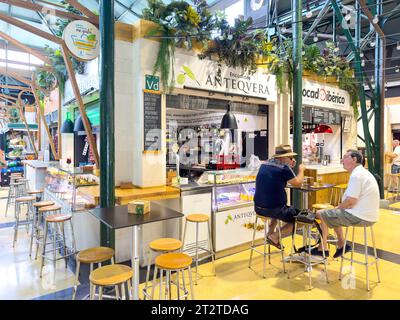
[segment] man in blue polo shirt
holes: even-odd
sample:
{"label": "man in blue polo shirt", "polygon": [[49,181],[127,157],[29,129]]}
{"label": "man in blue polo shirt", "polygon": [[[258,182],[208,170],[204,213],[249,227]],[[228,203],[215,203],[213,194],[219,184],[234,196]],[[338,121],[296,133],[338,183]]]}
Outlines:
{"label": "man in blue polo shirt", "polygon": [[294,217],[298,214],[299,210],[291,206],[287,206],[287,197],[285,189],[288,182],[294,186],[301,186],[303,181],[305,168],[303,164],[299,164],[299,174],[296,176],[292,169],[296,163],[293,156],[298,155],[292,151],[290,145],[280,145],[276,147],[274,156],[260,167],[259,171],[256,178],[256,189],[254,198],[255,210],[257,214],[272,218],[267,237],[268,242],[276,247],[280,248],[278,233],[274,231],[278,221],[279,220],[286,222],[285,226],[281,229],[282,238],[291,234],[293,229]]}

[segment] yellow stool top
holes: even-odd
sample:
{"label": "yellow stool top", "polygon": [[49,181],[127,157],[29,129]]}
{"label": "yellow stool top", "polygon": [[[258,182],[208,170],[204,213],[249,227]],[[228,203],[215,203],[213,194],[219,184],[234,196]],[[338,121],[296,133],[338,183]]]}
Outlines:
{"label": "yellow stool top", "polygon": [[47,206],[39,208],[39,212],[43,212],[56,211],[61,209],[61,206],[57,205],[50,205],[52,206]]}
{"label": "yellow stool top", "polygon": [[50,215],[45,218],[46,221],[49,222],[64,222],[70,220],[72,217],[72,215],[68,214],[53,214],[55,215]]}
{"label": "yellow stool top", "polygon": [[187,216],[186,215],[186,220],[192,222],[207,222],[209,220],[209,216],[205,214],[191,214]]}
{"label": "yellow stool top", "polygon": [[80,262],[89,264],[90,263],[98,263],[109,260],[114,256],[114,249],[106,247],[93,247],[95,248],[91,248],[83,250],[78,253],[76,257]]}
{"label": "yellow stool top", "polygon": [[335,185],[334,188],[342,189],[346,189],[348,185],[349,184],[337,184],[339,185]]}
{"label": "yellow stool top", "polygon": [[44,192],[43,188],[42,190],[33,190],[26,192],[29,194],[40,194]]}
{"label": "yellow stool top", "polygon": [[149,246],[151,250],[156,251],[175,251],[181,248],[182,247],[182,243],[180,240],[172,238],[159,238],[149,243]]}
{"label": "yellow stool top", "polygon": [[129,280],[133,277],[133,270],[129,267],[125,265],[117,264],[112,264],[114,265],[109,265],[98,268],[91,272],[89,279],[94,285],[103,286],[112,286],[120,284],[125,282]]}
{"label": "yellow stool top", "polygon": [[389,206],[390,209],[400,209],[400,202],[395,203],[391,204]]}
{"label": "yellow stool top", "polygon": [[37,202],[32,205],[35,207],[41,208],[40,207],[52,206],[56,203],[52,201],[39,201],[41,202]]}
{"label": "yellow stool top", "polygon": [[163,269],[172,270],[183,269],[189,267],[192,263],[192,259],[189,255],[182,253],[167,253],[165,254],[159,255],[155,260],[155,265],[160,268]]}
{"label": "yellow stool top", "polygon": [[22,196],[24,197],[19,197],[14,200],[17,202],[24,202],[35,201],[36,199],[36,197],[30,196]]}
{"label": "yellow stool top", "polygon": [[262,215],[256,214],[256,218],[257,217],[263,220],[267,220],[271,218]]}
{"label": "yellow stool top", "polygon": [[313,204],[312,207],[313,209],[322,210],[327,210],[334,209],[334,206],[328,203],[315,203],[317,204]]}

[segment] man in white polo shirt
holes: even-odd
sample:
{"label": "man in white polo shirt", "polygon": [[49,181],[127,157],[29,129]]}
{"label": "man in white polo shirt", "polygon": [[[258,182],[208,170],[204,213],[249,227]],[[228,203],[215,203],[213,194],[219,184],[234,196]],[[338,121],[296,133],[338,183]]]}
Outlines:
{"label": "man in white polo shirt", "polygon": [[[372,174],[362,166],[363,160],[363,156],[359,151],[353,150],[348,150],[342,160],[344,169],[351,173],[348,186],[342,198],[342,202],[335,209],[318,211],[317,216],[321,221],[321,226],[323,237],[324,248],[328,248],[327,246],[328,228],[334,228],[336,234],[338,239],[337,248],[334,258],[338,257],[343,253],[344,240],[342,227],[353,226],[369,226],[378,221],[379,215],[379,209],[380,197],[379,188],[376,180]],[[311,251],[313,254],[322,256],[322,246]],[[351,247],[346,244],[345,252],[351,251]],[[326,251],[324,255],[329,256],[329,251]]]}

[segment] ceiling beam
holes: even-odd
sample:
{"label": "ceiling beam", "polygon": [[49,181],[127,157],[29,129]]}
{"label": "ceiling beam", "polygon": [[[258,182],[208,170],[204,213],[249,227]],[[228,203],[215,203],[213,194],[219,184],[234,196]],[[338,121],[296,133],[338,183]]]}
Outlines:
{"label": "ceiling beam", "polygon": [[19,0],[0,0],[0,2],[30,10],[35,11],[44,12],[48,12],[48,14],[53,15],[59,18],[62,18],[72,20],[84,20],[89,22],[98,26],[98,19],[90,18],[65,11],[60,10],[33,3],[27,1]]}
{"label": "ceiling beam", "polygon": [[78,2],[80,1],[74,0],[66,0],[69,4],[77,9],[83,14],[89,18],[98,20],[98,16],[93,13],[93,12],[83,5]]}

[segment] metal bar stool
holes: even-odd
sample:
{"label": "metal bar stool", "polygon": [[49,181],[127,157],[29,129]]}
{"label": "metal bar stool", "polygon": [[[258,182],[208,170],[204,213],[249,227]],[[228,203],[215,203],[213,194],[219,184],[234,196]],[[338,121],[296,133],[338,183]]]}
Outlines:
{"label": "metal bar stool", "polygon": [[16,181],[17,182],[23,183],[23,189],[22,187],[23,193],[23,195],[26,195],[29,189],[29,179],[25,178],[21,177],[23,178],[17,178]]}
{"label": "metal bar stool", "polygon": [[[67,261],[68,257],[76,254],[76,246],[71,214],[64,214],[59,213],[45,216],[45,221],[43,241],[42,259],[41,262],[40,277],[42,277],[42,273],[45,259],[49,260],[53,262],[54,272],[54,278],[56,271],[56,261],[64,259],[65,261],[65,268],[67,268]],[[53,253],[52,257],[46,255],[47,240],[49,233],[49,227],[51,224],[53,228],[52,241],[53,245],[51,250],[48,251]],[[72,244],[68,251],[66,244],[65,229],[65,225],[66,221],[70,223]],[[39,209],[43,212],[48,211],[57,211],[62,208],[59,206],[52,206],[48,207],[44,207]],[[60,249],[64,250],[57,259],[57,251],[60,251]],[[57,242],[61,242],[61,246],[57,248]]]}
{"label": "metal bar stool", "polygon": [[55,203],[52,201],[39,201],[41,202],[37,202],[33,203],[34,210],[33,213],[33,219],[31,235],[30,248],[29,256],[31,257],[32,251],[32,247],[34,242],[36,243],[36,247],[35,260],[37,259],[39,245],[41,241],[42,237],[41,231],[42,231],[41,225],[43,221],[43,211],[40,211],[40,208],[44,207],[53,206]]}
{"label": "metal bar stool", "polygon": [[42,189],[40,190],[31,190],[26,193],[29,195],[34,196],[36,197],[36,201],[39,202],[43,199],[44,190]]}
{"label": "metal bar stool", "polygon": [[[289,261],[290,267],[293,260],[304,264],[305,269],[308,273],[309,281],[309,290],[313,289],[312,288],[312,283],[311,272],[314,265],[320,264],[324,263],[324,269],[327,283],[329,283],[328,275],[327,270],[327,258],[329,258],[325,256],[325,248],[322,239],[322,235],[318,232],[319,236],[322,246],[322,250],[323,256],[318,258],[311,255],[311,250],[313,246],[311,242],[313,240],[312,233],[312,229],[315,224],[311,224],[295,221],[294,226],[294,230],[297,230],[297,226],[300,225],[304,227],[305,242],[304,244],[307,249],[299,254],[295,254],[295,236],[296,232],[293,232],[290,257],[289,256]],[[290,279],[290,274],[288,271],[288,279]]]}
{"label": "metal bar stool", "polygon": [[[94,300],[94,297],[96,292],[96,288],[99,287],[99,292],[98,296],[99,300],[103,300],[103,287],[112,286],[116,286],[121,285],[122,291],[122,296],[125,297],[125,284],[127,284],[128,294],[128,298],[131,298],[131,281],[133,277],[133,270],[129,267],[125,265],[117,264],[112,264],[114,265],[109,265],[98,268],[90,273],[89,279],[91,283],[90,300]],[[117,295],[118,297],[118,290]]]}
{"label": "metal bar stool", "polygon": [[[195,259],[194,257],[195,265],[195,271],[196,275],[195,279],[195,283],[197,286],[198,262],[211,257],[213,266],[213,270],[214,276],[216,275],[215,268],[215,253],[213,249],[212,237],[210,221],[209,216],[205,214],[191,214],[186,217],[184,230],[183,237],[183,242],[182,249],[184,246],[187,229],[188,222],[192,222],[196,224],[196,231],[195,254]],[[199,246],[199,223],[206,223],[208,227],[208,238],[209,250]],[[199,249],[209,254],[199,259],[199,258]]]}
{"label": "metal bar stool", "polygon": [[[30,196],[27,196],[23,197],[19,197],[15,199],[15,216],[14,235],[13,246],[14,248],[17,241],[18,232],[18,228],[21,226],[27,226],[28,233],[29,231],[29,224],[33,223],[33,216],[34,214],[32,204],[34,200],[35,202],[35,197]],[[21,210],[21,206],[23,206],[24,205],[28,206],[27,207],[26,220],[21,221],[20,218]]]}
{"label": "metal bar stool", "polygon": [[143,291],[144,298],[146,301],[146,298],[151,298],[151,296],[147,291],[149,287],[148,288],[148,284],[150,277],[150,267],[152,262],[153,254],[154,253],[167,253],[171,252],[176,251],[182,248],[182,242],[179,240],[171,238],[161,238],[159,239],[153,240],[153,241],[149,243],[148,260],[148,262],[146,278],[145,286],[142,291]]}
{"label": "metal bar stool", "polygon": [[[158,256],[155,260],[155,267],[152,288],[152,294],[151,296],[154,300],[154,289],[157,285],[156,286],[156,281],[158,270],[160,270],[159,291],[159,300],[162,300],[163,294],[163,272],[166,271],[166,283],[165,281],[166,288],[164,297],[172,301],[172,292],[171,288],[172,280],[171,282],[172,273],[176,271],[177,291],[177,299],[179,300],[184,297],[186,301],[188,299],[189,293],[186,289],[185,280],[185,276],[184,271],[188,270],[189,279],[190,293],[192,300],[195,300],[193,289],[191,266],[193,259],[188,255],[184,253],[167,253]],[[182,279],[182,287],[180,286],[179,281],[179,273],[181,273]],[[183,291],[183,295],[181,295],[181,288]]]}
{"label": "metal bar stool", "polygon": [[387,198],[389,198],[389,193],[394,194],[396,194],[395,199],[396,200],[397,200],[400,192],[400,174],[393,174],[389,173],[391,174],[387,174],[388,179],[387,194]]}
{"label": "metal bar stool", "polygon": [[[95,247],[80,251],[76,256],[76,264],[75,279],[75,283],[73,289],[72,300],[75,300],[79,280],[80,264],[82,263],[86,264],[90,264],[90,275],[93,271],[94,264],[97,264],[99,268],[102,267],[102,263],[106,261],[111,260],[111,264],[114,265],[114,249],[106,247]],[[118,286],[116,286],[116,296],[119,300],[119,293]],[[92,284],[90,281],[90,288],[89,292],[92,292]]]}
{"label": "metal bar stool", "polygon": [[[378,280],[378,283],[380,283],[380,277],[378,265],[378,259],[377,252],[375,243],[375,239],[373,229],[373,225],[370,226],[363,226],[364,230],[364,249],[365,261],[358,261],[353,258],[354,254],[354,238],[355,228],[360,226],[353,226],[351,243],[352,241],[351,259],[344,256],[345,255],[344,251],[341,257],[341,263],[339,276],[339,280],[343,279],[342,278],[343,260],[350,261],[351,270],[354,262],[365,266],[366,270],[366,283],[367,291],[370,291],[369,278],[369,266],[375,264],[376,264],[376,268]],[[370,263],[368,260],[369,253],[368,255],[368,251],[367,228],[369,227],[370,229],[372,242],[374,254],[374,259]],[[347,243],[348,227],[346,227],[345,236],[345,240],[343,248],[345,248]]]}
{"label": "metal bar stool", "polygon": [[9,206],[14,205],[15,205],[15,199],[19,197],[23,196],[22,188],[23,184],[21,181],[21,183],[15,182],[10,182],[8,193],[8,197],[7,200],[5,217],[7,217],[7,214]]}
{"label": "metal bar stool", "polygon": [[[276,251],[271,253],[270,245],[267,241],[267,231],[269,231],[269,225],[268,223],[271,218],[256,214],[256,217],[253,228],[253,236],[252,243],[250,249],[249,268],[253,270],[251,266],[252,262],[253,254],[254,251],[262,255],[263,257],[263,278],[266,278],[266,258],[268,255],[269,264],[271,264],[271,255],[275,254],[280,253],[282,258],[283,272],[286,272],[285,266],[284,255],[284,248],[282,244],[281,231],[281,222],[282,221],[278,220],[277,231],[278,229],[279,244],[281,248]],[[263,252],[258,251],[256,248],[259,245],[255,245],[255,239],[256,233],[258,226],[258,219],[262,220],[264,224],[264,236],[262,246],[263,244]],[[268,253],[265,251],[268,244]]]}

